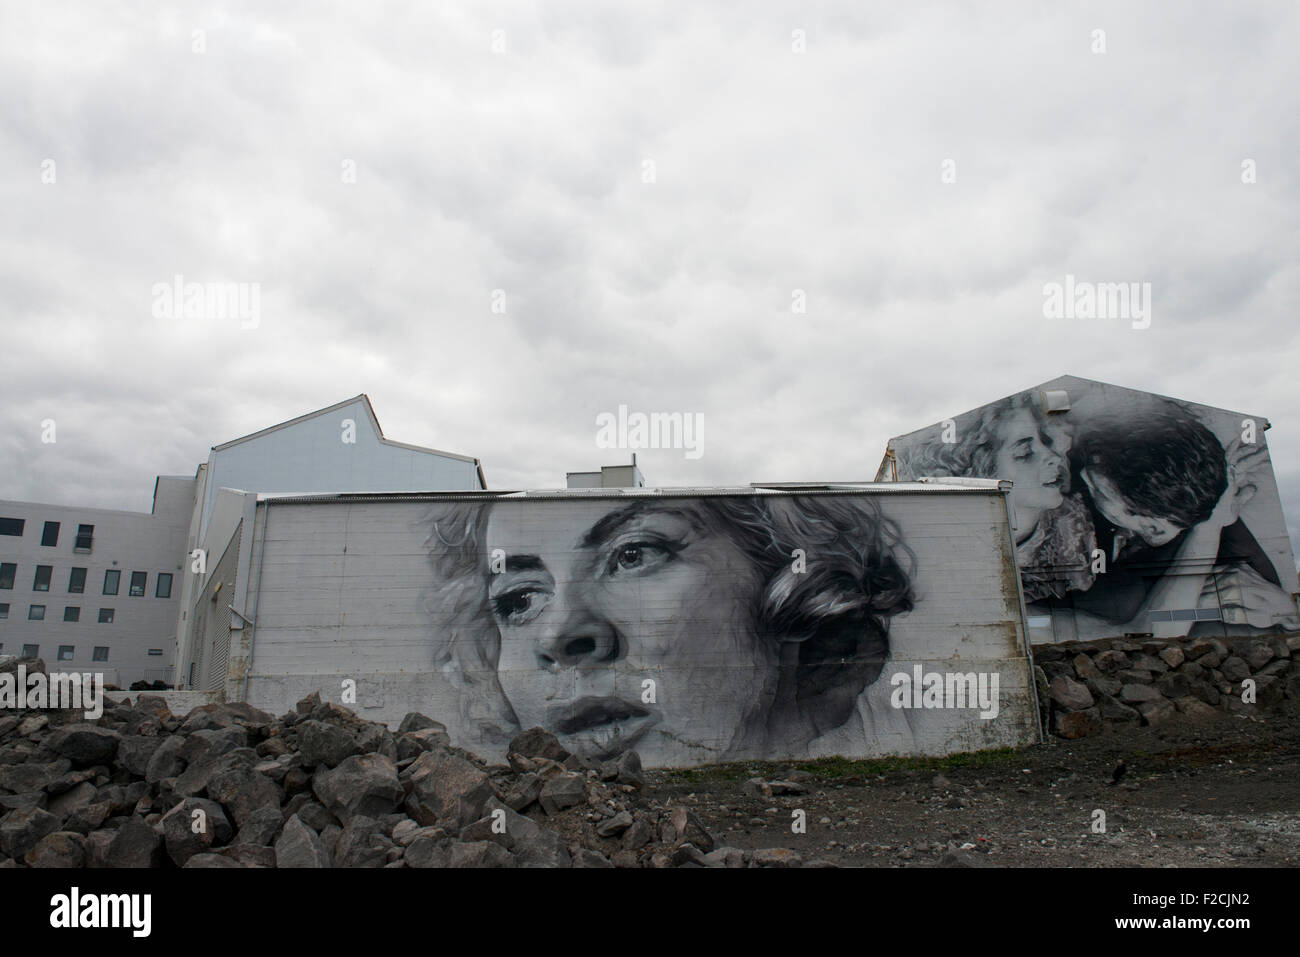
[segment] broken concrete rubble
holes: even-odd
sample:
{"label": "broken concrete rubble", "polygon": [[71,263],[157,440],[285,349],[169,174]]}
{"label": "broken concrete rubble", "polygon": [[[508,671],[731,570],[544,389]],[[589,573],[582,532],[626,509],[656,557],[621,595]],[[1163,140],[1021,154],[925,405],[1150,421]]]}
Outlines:
{"label": "broken concrete rubble", "polygon": [[[422,714],[408,714],[396,732],[313,695],[279,718],[245,704],[205,705],[180,717],[156,694],[111,704],[95,723],[77,713],[52,711],[7,716],[0,748],[0,867],[320,868],[325,867],[539,867],[758,866],[767,859],[720,845],[694,814],[681,807],[660,807],[645,790],[645,777],[635,751],[598,764],[572,755],[543,729],[529,729],[514,738],[505,765],[491,765],[451,744],[444,725]],[[779,854],[773,866],[790,866]]]}

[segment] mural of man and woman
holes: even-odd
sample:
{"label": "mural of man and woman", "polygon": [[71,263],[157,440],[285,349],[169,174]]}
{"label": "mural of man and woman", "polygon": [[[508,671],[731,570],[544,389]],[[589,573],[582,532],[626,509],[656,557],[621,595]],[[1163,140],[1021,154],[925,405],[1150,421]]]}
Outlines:
{"label": "mural of man and woman", "polygon": [[901,480],[927,476],[964,476],[1008,479],[1022,580],[1031,615],[1069,609],[1078,638],[1128,633],[1186,634],[1198,619],[1203,629],[1299,628],[1285,570],[1279,571],[1241,516],[1262,487],[1276,497],[1267,450],[1253,422],[1224,414],[1215,416],[1158,396],[1073,380],[1068,411],[1045,413],[1038,389],[1019,393],[941,425],[894,440],[892,447]]}

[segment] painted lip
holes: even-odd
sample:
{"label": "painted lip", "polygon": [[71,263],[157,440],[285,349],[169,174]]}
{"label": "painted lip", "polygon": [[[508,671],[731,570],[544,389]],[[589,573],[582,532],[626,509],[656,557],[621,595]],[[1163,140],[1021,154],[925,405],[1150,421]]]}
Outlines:
{"label": "painted lip", "polygon": [[660,720],[660,716],[639,704],[612,697],[585,697],[560,705],[553,705],[547,709],[548,726],[558,735],[577,746],[576,750],[585,754],[609,757],[631,748]]}
{"label": "painted lip", "polygon": [[1045,487],[1063,490],[1067,482],[1068,477],[1064,469],[1060,467],[1051,480],[1041,483]]}

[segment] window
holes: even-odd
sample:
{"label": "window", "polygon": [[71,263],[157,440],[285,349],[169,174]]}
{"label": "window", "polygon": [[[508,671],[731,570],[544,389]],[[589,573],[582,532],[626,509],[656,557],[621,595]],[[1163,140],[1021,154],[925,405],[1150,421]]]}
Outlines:
{"label": "window", "polygon": [[110,608],[100,608],[98,616],[98,623],[113,623],[114,617],[114,609]]}
{"label": "window", "polygon": [[105,662],[109,660],[109,648],[106,646],[94,646],[92,660],[98,662]]}
{"label": "window", "polygon": [[156,597],[166,599],[170,597],[172,582],[172,573],[158,573],[157,578],[156,593]]}
{"label": "window", "polygon": [[25,520],[21,519],[5,518],[0,518],[0,535],[13,536],[21,537],[23,535]]}
{"label": "window", "polygon": [[9,603],[0,603],[0,619],[7,619],[9,612]]}
{"label": "window", "polygon": [[82,524],[78,526],[78,530],[74,544],[74,552],[90,552],[92,544],[94,527],[93,525]]}
{"label": "window", "polygon": [[39,592],[49,592],[50,584],[52,577],[52,566],[46,565],[38,565],[35,572],[33,590]]}
{"label": "window", "polygon": [[148,649],[147,653],[149,657],[150,656],[162,656],[164,652],[163,653],[163,649]]}
{"label": "window", "polygon": [[132,571],[130,580],[129,591],[129,597],[142,597],[145,593],[147,581],[147,572]]}
{"label": "window", "polygon": [[13,589],[16,575],[16,563],[0,563],[0,589]]}
{"label": "window", "polygon": [[103,591],[103,595],[117,595],[119,590],[120,574],[120,570],[110,569],[105,572]]}
{"label": "window", "polygon": [[39,657],[39,644],[24,644],[22,647],[22,657],[27,658],[35,658]]}
{"label": "window", "polygon": [[79,622],[80,618],[80,606],[67,606],[65,608],[63,620],[66,622]]}
{"label": "window", "polygon": [[41,545],[45,547],[52,547],[57,546],[60,524],[59,522],[47,521],[44,524]]}
{"label": "window", "polygon": [[71,568],[68,588],[68,592],[78,594],[84,593],[87,570],[86,568]]}
{"label": "window", "polygon": [[46,606],[34,604],[29,606],[29,613],[28,620],[44,620]]}
{"label": "window", "polygon": [[60,645],[58,648],[57,659],[60,661],[72,661],[74,657],[74,646]]}

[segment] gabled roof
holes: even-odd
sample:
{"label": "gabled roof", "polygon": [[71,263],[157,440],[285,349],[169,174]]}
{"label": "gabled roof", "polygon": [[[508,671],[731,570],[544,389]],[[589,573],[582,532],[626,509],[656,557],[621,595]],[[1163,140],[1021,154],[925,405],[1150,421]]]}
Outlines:
{"label": "gabled roof", "polygon": [[[1048,381],[1035,385],[957,414],[964,415],[1006,398],[1027,392],[1063,389],[1068,392],[1072,384],[1088,384],[1146,395],[1187,406],[1193,406],[1214,411],[1252,418],[1262,423],[1261,432],[1269,429],[1271,424],[1266,417],[1237,412],[1148,391],[1065,374]],[[934,427],[932,423],[888,439],[887,448],[892,447],[893,442]]]}
{"label": "gabled roof", "polygon": [[475,464],[481,486],[487,487],[479,459],[473,457],[431,448],[419,446],[387,439],[384,435],[367,394],[363,393],[327,407],[314,411],[212,447],[212,451],[220,451],[311,419],[332,413],[355,403],[361,401],[377,438],[382,444],[414,451],[431,454]]}

